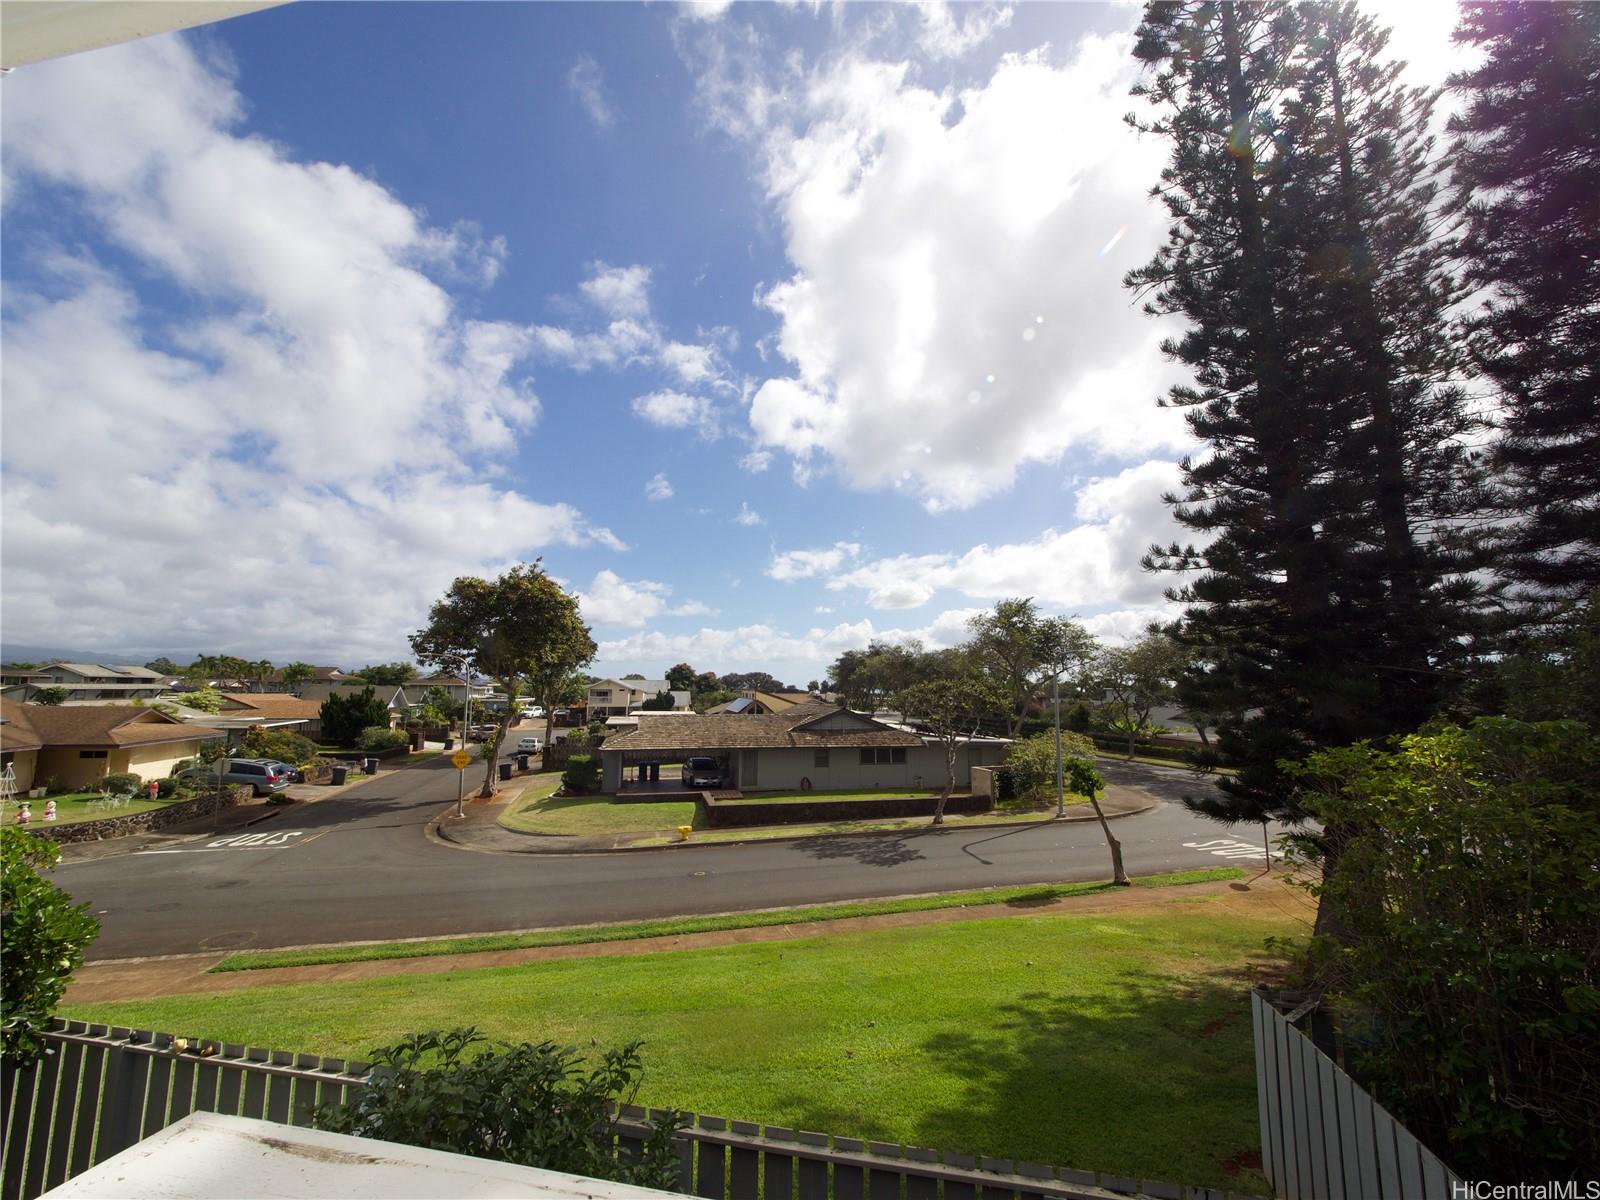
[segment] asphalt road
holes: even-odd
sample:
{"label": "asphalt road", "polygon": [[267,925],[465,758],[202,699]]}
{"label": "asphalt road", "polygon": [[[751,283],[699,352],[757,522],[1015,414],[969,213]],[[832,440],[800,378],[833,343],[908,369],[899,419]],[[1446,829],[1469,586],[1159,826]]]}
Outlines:
{"label": "asphalt road", "polygon": [[[424,826],[455,801],[457,773],[447,762],[438,761],[385,775],[324,801],[294,808],[244,833],[59,867],[54,879],[100,915],[103,931],[89,952],[92,960],[203,951],[482,932],[707,913],[1014,884],[1108,878],[1108,854],[1097,822],[834,837],[740,846],[689,845],[660,850],[578,855],[489,854],[440,844],[425,837]],[[1229,830],[1194,816],[1175,802],[1196,785],[1184,771],[1101,761],[1108,780],[1143,788],[1168,804],[1113,823],[1130,874],[1227,864],[1260,865],[1258,829]]]}

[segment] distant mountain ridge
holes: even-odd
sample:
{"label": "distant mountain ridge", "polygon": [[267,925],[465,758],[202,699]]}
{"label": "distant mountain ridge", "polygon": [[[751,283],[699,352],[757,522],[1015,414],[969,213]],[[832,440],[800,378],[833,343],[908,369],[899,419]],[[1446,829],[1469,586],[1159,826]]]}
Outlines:
{"label": "distant mountain ridge", "polygon": [[60,661],[109,665],[139,665],[164,657],[181,664],[191,661],[196,655],[189,651],[117,651],[70,649],[33,645],[0,640],[0,662],[26,661],[42,663]]}

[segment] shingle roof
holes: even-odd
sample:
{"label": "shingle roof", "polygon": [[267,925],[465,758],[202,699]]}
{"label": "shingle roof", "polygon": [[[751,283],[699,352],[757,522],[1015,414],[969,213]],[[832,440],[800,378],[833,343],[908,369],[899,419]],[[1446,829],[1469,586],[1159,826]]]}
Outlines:
{"label": "shingle roof", "polygon": [[11,751],[42,748],[43,742],[29,719],[29,707],[16,701],[0,699],[0,749]]}
{"label": "shingle roof", "polygon": [[257,714],[266,719],[316,719],[320,717],[321,702],[301,698],[283,693],[262,693],[258,694],[230,694],[228,698],[250,712],[241,715]]}
{"label": "shingle roof", "polygon": [[609,737],[602,746],[603,751],[634,750],[715,750],[788,748],[865,747],[869,746],[910,747],[923,745],[921,737],[873,723],[871,728],[809,730],[803,726],[841,710],[831,705],[813,702],[771,715],[748,715],[726,714],[654,719],[650,713],[640,713],[639,729]]}
{"label": "shingle roof", "polygon": [[125,705],[25,706],[5,702],[5,718],[10,722],[13,708],[24,708],[23,719],[36,735],[40,746],[67,746],[120,747],[223,736],[221,730],[172,720],[156,710]]}

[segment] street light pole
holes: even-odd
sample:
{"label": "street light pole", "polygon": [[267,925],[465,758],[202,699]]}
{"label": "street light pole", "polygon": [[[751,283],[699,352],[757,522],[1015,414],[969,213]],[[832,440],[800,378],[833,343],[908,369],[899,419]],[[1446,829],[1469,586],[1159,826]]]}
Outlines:
{"label": "street light pole", "polygon": [[1056,776],[1056,783],[1058,795],[1057,818],[1065,817],[1064,791],[1064,776],[1062,754],[1060,714],[1059,680],[1059,673],[1054,676],[1053,683],[1055,756]]}
{"label": "street light pole", "polygon": [[463,806],[465,768],[458,768],[458,789],[456,817],[461,819],[464,815]]}

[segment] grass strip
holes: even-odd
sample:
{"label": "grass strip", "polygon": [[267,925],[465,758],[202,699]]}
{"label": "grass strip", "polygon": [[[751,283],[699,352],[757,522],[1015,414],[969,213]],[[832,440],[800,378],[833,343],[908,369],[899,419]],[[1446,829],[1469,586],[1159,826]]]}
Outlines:
{"label": "grass strip", "polygon": [[[474,953],[525,948],[620,941],[703,932],[793,924],[918,911],[1005,904],[1042,905],[1064,898],[1116,890],[1108,882],[1082,882],[1047,885],[1026,885],[878,901],[853,902],[786,909],[505,934],[287,950],[244,952],[230,955],[209,970],[213,973]],[[1134,885],[1153,888],[1244,878],[1244,869],[1229,866],[1133,878]]]}

